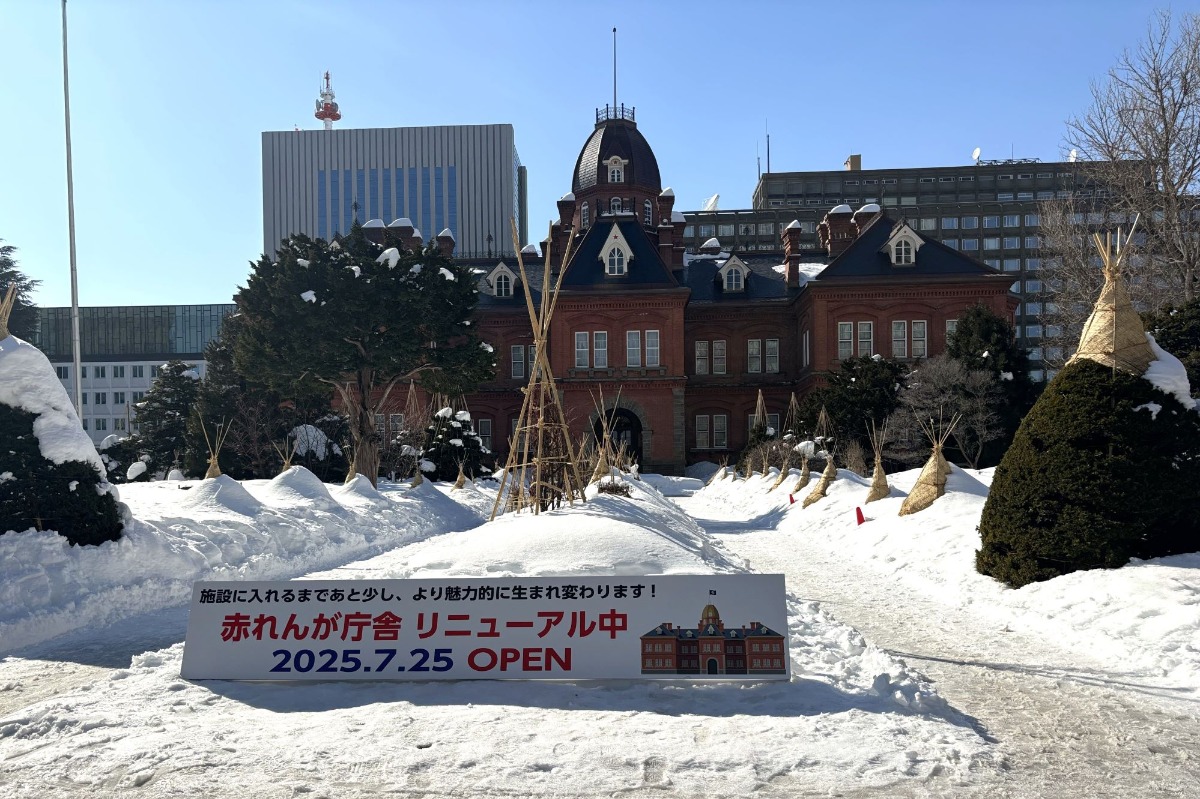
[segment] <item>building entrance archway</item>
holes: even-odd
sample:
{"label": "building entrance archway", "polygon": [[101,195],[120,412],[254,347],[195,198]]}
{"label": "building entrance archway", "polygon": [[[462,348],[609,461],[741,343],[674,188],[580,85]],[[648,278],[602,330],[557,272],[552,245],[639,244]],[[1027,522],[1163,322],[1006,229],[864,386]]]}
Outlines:
{"label": "building entrance archway", "polygon": [[719,673],[717,660],[714,658],[710,658],[707,662],[706,668],[707,674],[711,675],[715,675]]}
{"label": "building entrance archway", "polygon": [[[642,425],[640,419],[630,410],[623,408],[615,408],[607,411],[610,438],[614,449],[619,450],[623,445],[627,455],[631,461],[640,465],[642,461]],[[598,418],[594,425],[594,434],[598,442],[603,440],[603,428],[602,419]]]}

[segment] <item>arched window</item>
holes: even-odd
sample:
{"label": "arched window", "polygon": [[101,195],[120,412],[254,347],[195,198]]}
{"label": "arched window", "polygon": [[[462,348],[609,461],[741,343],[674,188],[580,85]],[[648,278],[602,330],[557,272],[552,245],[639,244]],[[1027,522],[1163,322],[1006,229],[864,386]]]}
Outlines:
{"label": "arched window", "polygon": [[500,297],[512,297],[512,282],[510,278],[507,274],[501,273],[496,276],[495,285],[495,296]]}
{"label": "arched window", "polygon": [[614,214],[620,213],[622,210],[622,202],[621,198],[617,197],[613,197],[610,201],[610,212]]}
{"label": "arched window", "polygon": [[590,226],[590,210],[589,203],[584,202],[581,207],[581,227],[586,228]]}
{"label": "arched window", "polygon": [[644,224],[647,226],[653,226],[653,203],[649,200],[644,201]]}
{"label": "arched window", "polygon": [[606,273],[609,275],[623,275],[626,271],[625,265],[626,261],[624,251],[618,247],[612,247],[608,253],[607,268]]}
{"label": "arched window", "polygon": [[901,239],[895,242],[894,248],[893,263],[896,265],[912,265],[914,261],[914,256],[912,244],[906,239]]}
{"label": "arched window", "polygon": [[741,270],[736,268],[731,268],[726,273],[724,286],[726,291],[742,291],[744,285],[743,278],[743,274]]}
{"label": "arched window", "polygon": [[610,167],[609,178],[609,183],[623,183],[623,166],[615,165]]}

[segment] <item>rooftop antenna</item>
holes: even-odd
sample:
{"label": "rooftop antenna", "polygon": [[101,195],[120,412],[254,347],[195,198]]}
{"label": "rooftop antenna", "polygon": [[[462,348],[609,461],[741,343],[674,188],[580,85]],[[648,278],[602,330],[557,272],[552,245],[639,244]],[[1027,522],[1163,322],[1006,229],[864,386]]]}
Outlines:
{"label": "rooftop antenna", "polygon": [[335,95],[332,89],[330,71],[325,71],[324,76],[324,84],[319,90],[319,97],[316,101],[315,117],[323,122],[325,131],[332,130],[333,122],[340,120],[341,116],[338,104],[334,101]]}
{"label": "rooftop antenna", "polygon": [[767,123],[765,120],[764,124],[766,131],[766,145],[767,167],[767,172],[769,175],[771,171],[770,160],[770,142],[769,129],[767,129]]}
{"label": "rooftop antenna", "polygon": [[1068,158],[1069,162],[1073,163],[1077,161],[1078,153],[1077,149],[1074,148],[1070,150]]}
{"label": "rooftop antenna", "polygon": [[759,180],[761,180],[762,174],[761,161],[761,157],[759,153],[759,146],[756,141],[756,154],[757,176]]}
{"label": "rooftop antenna", "polygon": [[613,108],[616,109],[617,105],[617,28],[613,27],[612,31],[613,35],[613,90],[614,94],[613,99]]}
{"label": "rooftop antenna", "polygon": [[981,153],[981,147],[976,147],[972,152],[971,157],[974,163],[978,165],[980,159]]}

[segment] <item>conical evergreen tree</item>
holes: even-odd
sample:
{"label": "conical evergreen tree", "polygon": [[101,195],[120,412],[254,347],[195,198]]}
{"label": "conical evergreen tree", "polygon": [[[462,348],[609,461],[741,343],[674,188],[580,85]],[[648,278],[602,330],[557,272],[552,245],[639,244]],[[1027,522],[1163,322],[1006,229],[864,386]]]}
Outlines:
{"label": "conical evergreen tree", "polygon": [[37,311],[32,301],[32,293],[41,282],[29,278],[19,271],[15,257],[16,249],[13,245],[3,244],[0,239],[0,298],[4,297],[10,286],[15,286],[15,300],[7,324],[9,331],[13,336],[28,341],[33,341],[37,332],[38,322]]}
{"label": "conical evergreen tree", "polygon": [[978,570],[1016,587],[1082,569],[1123,566],[1132,557],[1146,558],[1200,550],[1200,415],[1143,379],[1082,358],[1067,365],[1048,386],[1023,421],[1012,444],[996,470],[979,527],[982,544],[976,559]]}
{"label": "conical evergreen tree", "polygon": [[[448,481],[457,479],[460,469],[468,477],[473,479],[485,472],[484,455],[481,438],[474,432],[469,412],[463,411],[455,412],[447,406],[437,412],[427,429],[423,459],[433,464],[435,470],[425,475],[437,481]],[[486,471],[492,471],[489,466]]]}
{"label": "conical evergreen tree", "polygon": [[[178,360],[173,360],[162,366],[158,376],[136,409],[136,420],[139,425],[143,452],[151,456],[150,471],[164,472],[172,468],[181,467],[187,446],[187,425],[197,399],[199,378],[193,366]],[[196,476],[204,474],[202,468]]]}

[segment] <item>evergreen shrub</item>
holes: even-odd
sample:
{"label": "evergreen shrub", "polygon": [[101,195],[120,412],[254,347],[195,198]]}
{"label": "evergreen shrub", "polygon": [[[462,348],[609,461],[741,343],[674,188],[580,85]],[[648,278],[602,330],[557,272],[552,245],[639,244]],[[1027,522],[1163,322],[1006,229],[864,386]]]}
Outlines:
{"label": "evergreen shrub", "polygon": [[114,493],[100,490],[103,478],[93,465],[82,461],[67,461],[58,465],[42,456],[33,426],[37,416],[27,411],[0,404],[0,449],[5,454],[0,460],[0,531],[55,530],[73,545],[96,545],[119,538],[123,529]]}
{"label": "evergreen shrub", "polygon": [[977,570],[1016,587],[1084,569],[1121,567],[1132,557],[1147,558],[1200,550],[1200,415],[1139,376],[1131,376],[1085,359],[1069,364],[1052,381],[1020,425],[1013,442],[997,468],[979,525],[982,545],[976,556]]}

